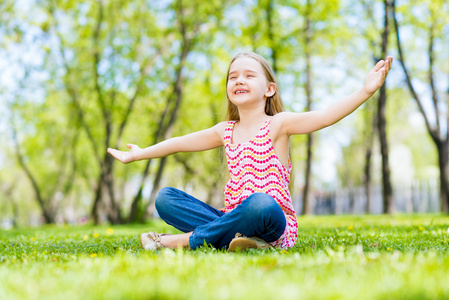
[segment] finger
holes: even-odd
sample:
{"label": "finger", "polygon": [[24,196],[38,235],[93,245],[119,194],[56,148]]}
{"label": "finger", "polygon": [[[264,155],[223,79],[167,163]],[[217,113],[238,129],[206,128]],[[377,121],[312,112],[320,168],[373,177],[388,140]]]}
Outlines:
{"label": "finger", "polygon": [[387,57],[387,61],[386,59],[385,64],[386,75],[388,75],[389,71],[391,70],[392,64],[392,57]]}
{"label": "finger", "polygon": [[392,65],[393,59],[393,57],[392,56],[388,56],[385,61],[386,65],[385,67],[387,70],[388,71],[390,70]]}
{"label": "finger", "polygon": [[120,160],[118,152],[119,151],[114,149],[108,148],[108,153],[110,154],[115,158],[119,160]]}
{"label": "finger", "polygon": [[381,77],[382,85],[385,80],[388,73],[389,72],[385,69],[381,69],[380,71],[381,73]]}
{"label": "finger", "polygon": [[378,71],[384,66],[385,62],[384,60],[380,60],[374,67],[372,70],[372,71],[376,72]]}
{"label": "finger", "polygon": [[385,60],[385,63],[383,69],[384,71],[385,69],[386,73],[388,73],[390,69],[390,62],[387,58],[387,60]]}
{"label": "finger", "polygon": [[109,148],[108,150],[108,154],[109,153],[115,157],[116,157],[118,150],[113,149]]}

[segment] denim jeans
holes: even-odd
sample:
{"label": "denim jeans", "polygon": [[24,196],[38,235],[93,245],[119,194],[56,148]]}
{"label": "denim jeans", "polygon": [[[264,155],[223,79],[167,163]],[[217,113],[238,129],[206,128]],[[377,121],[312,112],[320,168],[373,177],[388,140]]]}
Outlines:
{"label": "denim jeans", "polygon": [[279,239],[282,235],[286,227],[286,219],[282,210],[275,200],[269,195],[264,193],[255,193],[251,195],[233,210],[227,213],[222,212],[210,206],[180,190],[174,188],[166,187],[161,190],[157,195],[155,204],[159,215],[166,223],[173,226],[179,230],[185,232],[193,232],[189,240],[190,248],[195,249],[204,245],[204,243],[209,244],[217,248],[226,248],[234,237],[236,233],[240,233],[246,236],[254,236],[259,237],[268,242],[273,242]]}

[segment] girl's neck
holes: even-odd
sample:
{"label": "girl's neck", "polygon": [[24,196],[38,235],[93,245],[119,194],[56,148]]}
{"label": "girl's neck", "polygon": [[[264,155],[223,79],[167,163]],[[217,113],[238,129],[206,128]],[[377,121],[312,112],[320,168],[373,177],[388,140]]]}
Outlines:
{"label": "girl's neck", "polygon": [[247,128],[256,127],[260,125],[260,123],[264,122],[271,117],[267,115],[264,111],[253,110],[251,111],[239,111],[240,120],[239,121],[239,125],[242,127]]}

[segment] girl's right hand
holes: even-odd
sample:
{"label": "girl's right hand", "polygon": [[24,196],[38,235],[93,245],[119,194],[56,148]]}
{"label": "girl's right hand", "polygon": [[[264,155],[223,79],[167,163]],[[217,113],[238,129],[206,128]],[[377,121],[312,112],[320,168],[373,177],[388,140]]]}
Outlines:
{"label": "girl's right hand", "polygon": [[123,163],[126,164],[136,160],[136,153],[142,149],[138,146],[133,144],[127,144],[126,146],[131,150],[127,152],[116,150],[117,149],[108,148],[107,152],[109,153],[118,160]]}

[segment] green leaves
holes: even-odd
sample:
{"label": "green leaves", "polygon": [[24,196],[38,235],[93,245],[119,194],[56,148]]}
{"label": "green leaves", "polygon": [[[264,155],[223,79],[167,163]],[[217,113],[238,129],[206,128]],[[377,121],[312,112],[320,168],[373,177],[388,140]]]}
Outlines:
{"label": "green leaves", "polygon": [[[167,99],[173,92],[183,43],[191,43],[182,73],[183,100],[173,127],[174,136],[210,127],[223,119],[226,100],[224,78],[230,59],[239,51],[255,51],[266,57],[276,70],[281,95],[288,110],[304,111],[306,94],[304,87],[305,17],[308,1],[274,0],[252,1],[188,1],[184,0],[160,1],[67,1],[31,1],[25,6],[16,1],[1,1],[0,50],[2,77],[0,84],[1,95],[8,105],[1,103],[0,129],[6,141],[1,151],[8,163],[0,166],[1,178],[8,186],[17,181],[17,192],[7,196],[4,188],[0,188],[0,196],[8,204],[11,196],[20,206],[19,217],[24,224],[37,207],[29,201],[34,197],[28,181],[9,174],[24,174],[16,160],[10,129],[12,114],[17,127],[21,149],[31,172],[35,177],[46,203],[54,207],[62,220],[65,208],[73,211],[80,208],[71,221],[90,213],[100,181],[100,174],[107,164],[105,153],[107,147],[123,147],[128,142],[145,147],[151,144]],[[372,53],[380,35],[379,1],[333,1],[310,1],[312,76],[314,109],[322,107],[354,90],[372,64]],[[435,78],[446,78],[447,68],[447,41],[443,38],[447,29],[447,6],[442,0],[434,1],[426,0],[400,4],[398,11],[399,20],[405,31],[404,42],[409,60],[415,63],[412,70],[423,83],[428,75],[427,64],[422,59],[431,22],[435,39]],[[436,155],[425,134],[408,122],[416,110],[397,75],[388,88],[392,99],[387,110],[394,137],[401,135],[404,145],[411,150],[417,179],[435,178]],[[169,159],[163,183],[192,186],[192,193],[215,199],[218,207],[222,199],[221,187],[227,169],[220,166],[217,152],[196,154],[180,154],[181,159]],[[353,124],[346,123],[348,140],[333,144],[349,144],[336,159],[343,161],[340,173],[343,182],[358,184],[361,180],[363,155],[360,151],[365,133],[359,129],[370,123],[368,114],[356,113],[359,119]],[[129,200],[138,192],[135,184],[142,176],[143,162],[124,166],[111,162],[110,171],[119,210],[129,211]],[[294,137],[292,141],[292,158],[298,174],[302,173],[304,156],[303,137]],[[444,80],[435,84],[440,98],[444,99],[445,87]],[[2,210],[1,217],[11,217],[10,210]],[[156,173],[153,163],[148,183]],[[302,185],[299,181],[293,193],[299,193]],[[63,201],[53,201],[63,193]],[[22,79],[26,69],[28,73],[27,81]],[[318,187],[321,178],[319,174],[315,179]],[[315,146],[322,149],[327,143]]]}

